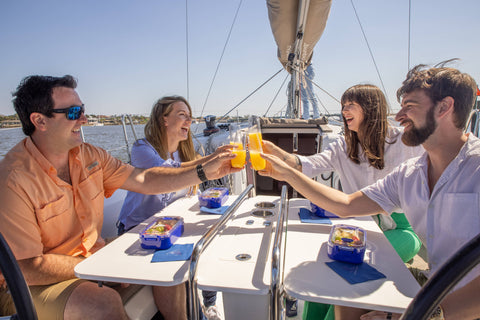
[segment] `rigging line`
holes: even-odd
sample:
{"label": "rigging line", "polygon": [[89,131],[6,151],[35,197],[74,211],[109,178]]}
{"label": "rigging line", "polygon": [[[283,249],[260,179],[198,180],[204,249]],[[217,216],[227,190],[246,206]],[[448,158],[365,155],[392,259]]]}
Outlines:
{"label": "rigging line", "polygon": [[316,97],[318,101],[322,106],[324,110],[325,110],[327,115],[329,116],[331,115],[329,111],[328,111],[326,107],[322,101],[318,96],[318,95],[315,94]]}
{"label": "rigging line", "polygon": [[[318,95],[314,92],[313,88],[310,90],[309,86],[305,86],[307,87],[305,88],[309,95],[313,97],[313,95],[322,106],[324,110],[325,110],[327,115],[330,115],[330,113],[327,109],[323,103],[320,99]],[[333,99],[339,102],[338,100],[325,90],[318,86],[313,80],[308,77],[305,76],[305,71],[304,73],[304,77],[305,81],[315,85],[318,88],[328,95]],[[314,108],[313,103],[312,101],[312,108]],[[303,101],[302,104],[303,106]]]}
{"label": "rigging line", "polygon": [[389,106],[391,105],[388,98],[387,92],[386,90],[381,76],[372,51],[365,33],[356,9],[354,5],[353,0],[350,0],[356,17],[360,27],[367,46],[370,54],[377,73],[387,100],[387,102]]}
{"label": "rigging line", "polygon": [[206,105],[210,94],[217,74],[222,60],[228,43],[235,23],[243,0],[240,0],[239,4],[237,9],[231,26],[224,46],[222,51],[221,56],[216,68],[210,87],[208,91],[207,96],[203,105],[200,117],[202,116]]}
{"label": "rigging line", "polygon": [[188,29],[189,31],[188,24],[188,0],[185,0],[185,11],[186,31],[186,74],[187,94],[187,101],[189,101],[189,52]]}
{"label": "rigging line", "polygon": [[408,17],[408,54],[407,52],[408,58],[408,65],[407,63],[408,68],[407,71],[410,70],[410,56],[411,34],[411,0],[409,0]]}
{"label": "rigging line", "polygon": [[[310,96],[314,96],[321,105],[325,111],[327,115],[330,115],[330,113],[319,97],[314,91],[313,88],[308,88],[308,85],[306,89],[307,89]],[[328,95],[328,92],[327,92],[314,83],[313,80],[312,80],[307,77],[305,77],[307,82],[308,81],[309,81],[313,84],[314,84],[323,91],[327,93]],[[329,94],[330,96],[336,100],[334,97]],[[313,107],[313,101],[312,104],[312,109]]]}
{"label": "rigging line", "polygon": [[266,117],[267,114],[272,106],[278,95],[280,91],[283,87],[285,83],[289,76],[288,72],[284,80],[278,90],[269,106],[263,116]]}
{"label": "rigging line", "polygon": [[282,71],[285,70],[282,68],[278,71],[263,83],[252,92],[246,97],[241,101],[233,107],[218,120],[219,121],[223,120],[228,114],[234,110],[250,97],[260,89],[271,80],[276,76]]}
{"label": "rigging line", "polygon": [[331,94],[324,89],[319,86],[318,84],[313,81],[312,80],[313,85],[314,85],[319,89],[329,96],[334,100],[340,104],[341,104],[340,100],[339,100],[336,98]]}

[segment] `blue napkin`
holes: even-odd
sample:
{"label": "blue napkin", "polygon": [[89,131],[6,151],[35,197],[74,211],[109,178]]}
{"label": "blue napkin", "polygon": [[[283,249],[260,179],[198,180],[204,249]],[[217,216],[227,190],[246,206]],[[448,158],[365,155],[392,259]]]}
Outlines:
{"label": "blue napkin", "polygon": [[209,208],[202,206],[201,208],[200,206],[200,211],[206,213],[217,214],[221,215],[225,213],[229,206],[222,206],[218,208]]}
{"label": "blue napkin", "polygon": [[347,281],[351,284],[355,284],[377,279],[386,278],[385,275],[366,263],[356,264],[349,263],[338,261],[332,261],[328,262],[325,262],[327,265],[329,267]]}
{"label": "blue napkin", "polygon": [[328,218],[322,218],[313,213],[309,210],[305,208],[301,208],[299,212],[299,215],[301,222],[306,223],[311,223],[326,224],[331,225],[332,223],[330,219]]}
{"label": "blue napkin", "polygon": [[191,259],[190,258],[193,251],[193,243],[189,244],[173,244],[170,248],[162,250],[157,250],[153,255],[151,262],[179,261]]}

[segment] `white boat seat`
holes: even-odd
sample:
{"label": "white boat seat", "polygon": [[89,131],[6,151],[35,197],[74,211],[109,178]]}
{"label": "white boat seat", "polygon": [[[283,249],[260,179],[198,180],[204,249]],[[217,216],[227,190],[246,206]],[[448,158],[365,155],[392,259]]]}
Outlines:
{"label": "white boat seat", "polygon": [[110,198],[105,198],[104,203],[104,215],[103,224],[102,228],[101,235],[103,239],[111,239],[117,237],[117,229],[116,225],[120,211],[127,193],[127,191],[122,189],[118,189]]}
{"label": "white boat seat", "polygon": [[142,286],[142,288],[138,291],[124,303],[124,306],[127,314],[131,320],[148,320],[152,319],[157,312],[157,308],[154,302],[152,290],[151,286]]}

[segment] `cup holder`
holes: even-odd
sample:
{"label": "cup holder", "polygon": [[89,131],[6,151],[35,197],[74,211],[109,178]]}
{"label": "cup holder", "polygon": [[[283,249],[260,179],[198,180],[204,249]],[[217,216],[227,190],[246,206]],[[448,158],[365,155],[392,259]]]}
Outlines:
{"label": "cup holder", "polygon": [[271,208],[275,207],[275,204],[271,202],[259,202],[255,204],[255,207],[260,208]]}
{"label": "cup holder", "polygon": [[256,210],[251,213],[253,216],[262,217],[268,217],[273,215],[273,212],[269,210]]}

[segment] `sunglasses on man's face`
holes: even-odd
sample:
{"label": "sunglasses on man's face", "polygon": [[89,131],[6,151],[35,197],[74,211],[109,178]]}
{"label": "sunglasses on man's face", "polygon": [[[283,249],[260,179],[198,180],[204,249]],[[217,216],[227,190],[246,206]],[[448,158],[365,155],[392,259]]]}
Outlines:
{"label": "sunglasses on man's face", "polygon": [[52,112],[57,113],[65,113],[67,119],[70,120],[78,120],[80,117],[85,111],[84,105],[80,105],[82,106],[72,106],[68,108],[58,109],[53,109]]}

